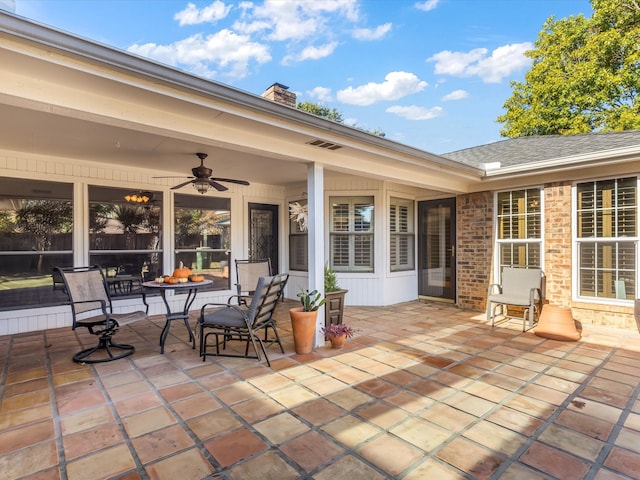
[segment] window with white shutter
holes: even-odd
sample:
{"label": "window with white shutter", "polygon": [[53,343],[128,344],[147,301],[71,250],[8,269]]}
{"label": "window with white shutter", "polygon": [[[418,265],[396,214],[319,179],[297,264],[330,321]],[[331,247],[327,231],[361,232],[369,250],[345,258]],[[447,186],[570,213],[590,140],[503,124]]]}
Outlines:
{"label": "window with white shutter", "polygon": [[414,233],[414,218],[413,201],[391,197],[390,201],[389,212],[390,249],[389,253],[390,271],[397,271],[412,270],[415,268],[414,253],[415,240]]}
{"label": "window with white shutter", "polygon": [[501,192],[497,193],[497,242],[500,270],[506,266],[541,267],[542,241],[542,193],[540,188],[527,189]]}
{"label": "window with white shutter", "polygon": [[579,183],[576,187],[576,238],[578,257],[578,295],[582,297],[613,298],[631,300],[635,298],[636,284],[636,245],[638,240],[637,223],[637,177]]}
{"label": "window with white shutter", "polygon": [[374,235],[373,216],[374,210],[373,197],[330,197],[331,208],[330,213],[330,259],[331,267],[337,271],[355,271],[374,272]]}

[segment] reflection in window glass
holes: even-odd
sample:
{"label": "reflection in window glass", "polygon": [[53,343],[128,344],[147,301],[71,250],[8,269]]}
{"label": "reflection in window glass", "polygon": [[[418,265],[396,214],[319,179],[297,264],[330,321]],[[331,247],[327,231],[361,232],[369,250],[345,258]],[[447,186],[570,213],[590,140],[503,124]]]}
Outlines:
{"label": "reflection in window glass", "polygon": [[71,266],[73,261],[72,248],[73,214],[72,184],[0,177],[0,310],[49,305],[59,303],[66,298],[61,292],[53,289],[52,270],[55,266]]}
{"label": "reflection in window glass", "polygon": [[130,275],[138,276],[145,281],[156,278],[162,270],[161,225],[162,193],[149,191],[139,192],[116,188],[89,186],[89,225],[90,263],[102,266],[108,277]]}
{"label": "reflection in window glass", "polygon": [[208,195],[198,196],[175,194],[175,266],[181,263],[193,271],[202,274],[208,279],[214,281],[212,289],[230,289],[229,273],[231,216],[230,211],[230,200],[226,198],[219,198]]}

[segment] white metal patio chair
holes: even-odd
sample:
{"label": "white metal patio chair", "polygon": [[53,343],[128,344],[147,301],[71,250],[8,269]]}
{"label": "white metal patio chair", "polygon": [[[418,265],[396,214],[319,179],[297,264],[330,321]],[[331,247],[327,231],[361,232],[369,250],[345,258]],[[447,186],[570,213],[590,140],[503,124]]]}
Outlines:
{"label": "white metal patio chair", "polygon": [[542,290],[543,274],[541,269],[535,268],[504,267],[502,273],[502,280],[500,284],[490,284],[488,288],[487,305],[487,321],[491,321],[491,325],[494,326],[498,315],[508,318],[516,318],[509,315],[508,307],[519,307],[524,309],[523,316],[523,331],[527,330],[527,320],[529,329],[531,329],[539,316],[542,306]]}

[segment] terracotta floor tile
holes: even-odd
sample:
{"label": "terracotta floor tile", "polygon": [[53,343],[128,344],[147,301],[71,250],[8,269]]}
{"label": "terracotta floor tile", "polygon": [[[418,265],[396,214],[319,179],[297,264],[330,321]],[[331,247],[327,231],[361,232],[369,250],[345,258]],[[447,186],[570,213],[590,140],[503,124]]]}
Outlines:
{"label": "terracotta floor tile", "polygon": [[594,462],[604,447],[604,442],[598,440],[586,435],[555,425],[549,425],[541,434],[538,438],[540,441],[581,458]]}
{"label": "terracotta floor tile", "polygon": [[37,391],[40,390],[46,390],[48,393],[49,383],[48,378],[43,377],[16,383],[8,384],[4,390],[3,397],[9,397]]}
{"label": "terracotta floor tile", "polygon": [[268,445],[252,432],[243,428],[220,436],[206,443],[205,447],[222,467],[227,467],[242,460],[250,457],[268,449]]}
{"label": "terracotta floor tile", "polygon": [[314,393],[303,387],[298,385],[292,385],[269,393],[269,396],[275,401],[288,408],[294,408],[307,402],[317,399],[319,394]]}
{"label": "terracotta floor tile", "polygon": [[372,397],[366,393],[354,388],[349,388],[327,395],[326,398],[346,410],[352,410],[360,406],[372,401]]}
{"label": "terracotta floor tile", "polygon": [[177,425],[173,425],[166,428],[160,429],[133,439],[131,442],[140,460],[144,464],[148,464],[158,459],[175,453],[193,446],[194,442],[181,426]]}
{"label": "terracotta floor tile", "polygon": [[114,402],[114,406],[120,416],[125,417],[143,412],[143,411],[157,408],[163,405],[161,398],[155,392],[148,392],[140,395],[133,396],[126,399]]}
{"label": "terracotta floor tile", "polygon": [[621,415],[621,410],[613,406],[594,401],[593,400],[580,397],[576,397],[568,406],[568,410],[573,410],[611,423],[616,423]]}
{"label": "terracotta floor tile", "polygon": [[550,403],[532,398],[525,395],[518,395],[505,403],[505,405],[512,409],[520,411],[528,415],[534,416],[543,419],[547,419],[557,410],[556,406]]}
{"label": "terracotta floor tile", "polygon": [[327,423],[344,414],[345,413],[345,409],[338,407],[335,403],[323,398],[318,398],[292,409],[293,413],[313,425],[319,426]]}
{"label": "terracotta floor tile", "polygon": [[580,480],[584,478],[589,469],[589,464],[563,452],[554,448],[544,445],[538,442],[534,442],[520,457],[521,461],[526,464],[556,478],[561,478],[564,480]]}
{"label": "terracotta floor tile", "polygon": [[542,420],[506,407],[501,407],[487,417],[488,420],[492,422],[530,437],[543,423]]}
{"label": "terracotta floor tile", "polygon": [[345,452],[342,448],[322,435],[314,431],[303,434],[282,445],[281,451],[300,466],[304,470],[308,472],[314,470],[318,467],[330,461]]}
{"label": "terracotta floor tile", "polygon": [[0,455],[17,450],[42,442],[55,439],[55,434],[53,421],[51,419],[35,423],[16,429],[0,432]]}
{"label": "terracotta floor tile", "polygon": [[[243,463],[240,463],[228,470],[228,476],[233,480],[258,480],[265,479],[294,480],[300,478],[300,473],[289,464],[277,453],[273,451],[269,451]],[[168,476],[166,480],[171,480]]]}
{"label": "terracotta floor tile", "polygon": [[78,459],[67,463],[67,472],[69,480],[85,480],[89,478],[98,480],[111,478],[135,468],[135,463],[127,446],[123,444],[115,446]]}
{"label": "terracotta floor tile", "polygon": [[462,438],[456,438],[437,452],[437,457],[463,471],[477,479],[487,479],[496,471],[503,461],[501,457],[492,452],[481,447],[474,443]]}
{"label": "terracotta floor tile", "polygon": [[212,412],[222,407],[219,402],[208,394],[201,394],[195,396],[173,402],[171,406],[182,419],[185,420],[199,416],[205,413]]}
{"label": "terracotta floor tile", "polygon": [[216,391],[216,397],[224,403],[228,405],[233,405],[239,402],[241,402],[253,397],[259,396],[263,393],[254,386],[244,382],[238,382],[222,387]]}
{"label": "terracotta floor tile", "polygon": [[395,435],[412,444],[426,452],[430,452],[436,448],[451,436],[451,432],[436,425],[421,419],[417,419],[411,418],[400,424],[393,427],[389,431]]}
{"label": "terracotta floor tile", "polygon": [[519,433],[508,429],[488,421],[481,421],[471,427],[463,433],[465,437],[496,452],[510,456],[516,453],[520,447],[524,444],[527,438]]}
{"label": "terracotta floor tile", "polygon": [[303,380],[300,383],[310,390],[322,396],[328,395],[328,394],[350,388],[346,383],[332,377],[323,376],[319,376]]}
{"label": "terracotta floor tile", "polygon": [[309,427],[289,413],[285,412],[254,424],[253,427],[270,441],[275,444],[281,444],[300,434],[308,431]]}
{"label": "terracotta floor tile", "polygon": [[569,410],[565,410],[556,418],[555,423],[562,425],[599,440],[606,441],[613,430],[614,424],[597,418],[594,418],[584,414]]}
{"label": "terracotta floor tile", "polygon": [[138,371],[129,370],[121,373],[116,373],[106,376],[102,376],[102,382],[105,388],[114,387],[133,383],[138,382],[144,379],[144,376]]}
{"label": "terracotta floor tile", "polygon": [[424,480],[428,479],[439,480],[462,480],[466,478],[452,467],[442,461],[430,458],[427,458],[425,461],[411,468],[407,474],[402,478],[405,480]]}
{"label": "terracotta floor tile", "polygon": [[624,424],[625,427],[633,429],[633,430],[640,431],[640,414],[630,413],[626,420]]}
{"label": "terracotta floor tile", "polygon": [[141,381],[130,383],[110,387],[106,388],[108,394],[112,401],[122,400],[145,393],[151,392],[153,390],[152,387],[145,382]]}
{"label": "terracotta floor tile", "polygon": [[8,454],[0,456],[0,471],[5,479],[15,479],[25,477],[58,464],[58,456],[55,442],[50,442],[40,443]]}
{"label": "terracotta floor tile", "polygon": [[198,479],[210,478],[208,477],[215,472],[215,468],[211,465],[198,448],[193,448],[161,460],[148,466],[147,470],[150,480]]}
{"label": "terracotta floor tile", "polygon": [[33,407],[17,410],[7,409],[0,412],[0,431],[41,421],[47,419],[52,418],[53,412],[50,404],[44,404]]}
{"label": "terracotta floor tile", "polygon": [[581,397],[585,398],[611,406],[623,409],[625,408],[630,398],[632,391],[628,394],[620,394],[607,389],[598,388],[591,386],[586,386],[580,393]]}
{"label": "terracotta floor tile", "polygon": [[385,430],[404,421],[408,416],[406,412],[393,406],[383,402],[378,402],[368,405],[355,411],[358,416],[363,418],[369,422]]}
{"label": "terracotta floor tile", "polygon": [[207,440],[221,433],[240,427],[241,423],[238,419],[224,409],[219,409],[215,411],[186,420],[187,425],[197,436],[201,440]]}
{"label": "terracotta floor tile", "polygon": [[403,391],[398,392],[385,398],[385,401],[402,409],[408,412],[415,413],[420,412],[434,403],[434,401],[426,397],[411,392]]}
{"label": "terracotta floor tile", "polygon": [[488,412],[497,405],[492,402],[476,396],[467,394],[466,392],[459,392],[444,400],[445,403],[453,407],[475,416],[480,417],[488,413]]}
{"label": "terracotta floor tile", "polygon": [[376,437],[357,450],[358,453],[394,478],[423,456],[422,451],[399,440],[393,436],[387,434]]}
{"label": "terracotta floor tile", "polygon": [[351,415],[346,415],[335,420],[323,426],[321,429],[343,444],[351,448],[356,448],[380,432],[378,428],[363,421]]}
{"label": "terracotta floor tile", "polygon": [[116,444],[124,441],[124,437],[118,423],[113,422],[90,427],[79,432],[63,436],[63,442],[66,460],[71,460],[78,457]]}
{"label": "terracotta floor tile", "polygon": [[3,398],[0,407],[0,412],[5,413],[11,411],[15,411],[30,408],[50,403],[50,395],[48,390],[36,390],[38,391],[21,394],[9,397]]}
{"label": "terracotta floor tile", "polygon": [[334,462],[320,472],[314,475],[314,480],[331,480],[338,479],[361,480],[382,480],[389,477],[381,474],[358,459],[350,455],[347,455]]}
{"label": "terracotta floor tile", "polygon": [[640,454],[640,432],[632,430],[626,428],[622,428],[619,433],[615,441],[616,446],[620,447],[625,448],[634,452]]}
{"label": "terracotta floor tile", "polygon": [[603,464],[612,470],[628,476],[634,479],[640,479],[640,456],[636,453],[632,452],[616,447],[614,447],[605,460]]}
{"label": "terracotta floor tile", "polygon": [[445,404],[436,404],[421,414],[420,416],[439,426],[443,427],[452,432],[458,432],[477,420],[476,416],[467,413]]}
{"label": "terracotta floor tile", "polygon": [[166,408],[162,407],[144,411],[141,413],[135,414],[123,419],[122,422],[128,434],[132,438],[134,438],[170,425],[176,422],[176,420],[170,412]]}
{"label": "terracotta floor tile", "polygon": [[483,381],[477,381],[470,384],[464,388],[464,391],[469,394],[476,396],[494,403],[499,403],[503,401],[513,393],[508,390],[486,383]]}
{"label": "terracotta floor tile", "polygon": [[519,464],[510,464],[504,472],[500,477],[500,480],[549,480],[549,477]]}

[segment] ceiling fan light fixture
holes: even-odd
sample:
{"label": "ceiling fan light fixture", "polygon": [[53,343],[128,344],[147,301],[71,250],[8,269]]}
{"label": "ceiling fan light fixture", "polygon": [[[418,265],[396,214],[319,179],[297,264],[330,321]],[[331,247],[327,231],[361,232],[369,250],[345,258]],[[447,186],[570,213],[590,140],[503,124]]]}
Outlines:
{"label": "ceiling fan light fixture", "polygon": [[152,198],[152,194],[149,192],[136,192],[134,193],[128,194],[124,196],[125,201],[129,203],[147,204]]}
{"label": "ceiling fan light fixture", "polygon": [[211,187],[208,181],[196,181],[192,183],[194,187],[200,194],[206,194],[209,190]]}

